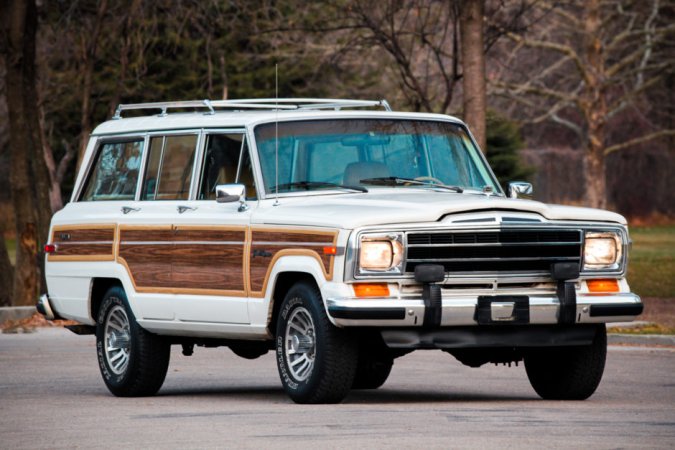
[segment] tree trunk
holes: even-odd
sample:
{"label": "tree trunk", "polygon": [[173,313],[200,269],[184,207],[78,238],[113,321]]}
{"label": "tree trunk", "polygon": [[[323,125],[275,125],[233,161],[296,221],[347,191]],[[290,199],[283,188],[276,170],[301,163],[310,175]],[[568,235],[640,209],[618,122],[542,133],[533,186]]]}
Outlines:
{"label": "tree trunk", "polygon": [[41,280],[40,274],[43,261],[42,245],[46,240],[51,212],[49,196],[49,175],[46,168],[40,137],[36,90],[35,55],[35,45],[37,26],[37,10],[34,0],[14,0],[8,5],[6,55],[6,73],[7,101],[9,114],[11,165],[10,183],[16,222],[16,232],[17,244],[13,288],[13,305],[34,305]]}
{"label": "tree trunk", "polygon": [[607,109],[603,47],[599,37],[601,24],[600,7],[600,0],[590,0],[584,3],[584,21],[585,55],[587,66],[584,91],[580,103],[587,125],[588,141],[586,146],[585,169],[584,177],[586,182],[588,203],[590,207],[601,208],[606,208],[606,182],[604,150],[605,146],[605,129],[607,114]]}
{"label": "tree trunk", "polygon": [[13,282],[13,276],[14,270],[9,257],[5,241],[4,233],[0,229],[0,307],[7,306],[11,306],[12,302]]}
{"label": "tree trunk", "polygon": [[463,76],[463,98],[464,120],[470,128],[476,140],[482,151],[486,152],[486,80],[483,33],[484,0],[468,0],[461,3],[460,19],[461,49]]}
{"label": "tree trunk", "polygon": [[602,151],[598,152],[589,147],[584,163],[584,176],[586,189],[587,205],[596,208],[606,208],[606,188],[605,165],[605,159]]}

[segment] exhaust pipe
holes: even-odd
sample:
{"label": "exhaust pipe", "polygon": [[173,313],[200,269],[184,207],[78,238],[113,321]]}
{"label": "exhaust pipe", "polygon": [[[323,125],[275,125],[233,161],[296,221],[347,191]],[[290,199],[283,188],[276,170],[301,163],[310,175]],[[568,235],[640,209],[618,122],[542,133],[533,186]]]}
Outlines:
{"label": "exhaust pipe", "polygon": [[55,315],[51,307],[48,295],[43,293],[40,297],[36,305],[36,310],[41,314],[48,320],[55,320]]}

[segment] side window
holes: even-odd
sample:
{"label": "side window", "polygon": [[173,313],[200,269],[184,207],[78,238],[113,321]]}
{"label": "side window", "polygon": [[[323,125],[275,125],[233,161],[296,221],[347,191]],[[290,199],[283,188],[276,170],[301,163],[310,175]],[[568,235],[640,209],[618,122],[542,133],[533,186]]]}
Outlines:
{"label": "side window", "polygon": [[143,147],[143,140],[134,140],[125,142],[105,143],[100,146],[90,174],[86,182],[80,201],[130,200],[135,198],[136,189]]}
{"label": "side window", "polygon": [[243,134],[211,134],[207,135],[201,174],[200,187],[198,200],[216,200],[215,189],[217,185],[222,184],[240,183],[246,185],[246,199],[251,200],[257,199],[250,156],[247,142]]}
{"label": "side window", "polygon": [[146,200],[185,200],[189,198],[189,194],[197,139],[197,135],[185,135],[181,136],[162,136],[150,138],[150,151],[141,199]]}
{"label": "side window", "polygon": [[239,159],[241,154],[243,134],[209,134],[207,136],[202,169],[202,174],[199,193],[197,199],[202,200],[215,199],[215,187],[220,184],[235,183],[237,175]]}

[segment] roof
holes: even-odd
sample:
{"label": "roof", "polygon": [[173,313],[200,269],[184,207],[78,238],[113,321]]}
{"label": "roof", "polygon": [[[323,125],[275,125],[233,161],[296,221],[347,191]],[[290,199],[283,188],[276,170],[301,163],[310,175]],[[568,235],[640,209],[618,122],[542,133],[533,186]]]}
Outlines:
{"label": "roof", "polygon": [[[387,118],[449,121],[461,123],[459,119],[447,115],[423,113],[395,112],[389,110],[387,101],[373,101],[322,99],[258,99],[253,100],[218,101],[210,102],[208,100],[120,105],[114,118],[101,124],[93,131],[92,135],[101,135],[153,131],[204,128],[243,128],[266,122],[297,120],[353,118]],[[128,118],[120,115],[122,111],[148,109],[162,110],[159,114]],[[169,108],[192,109],[201,109],[202,111],[168,113]],[[387,110],[361,110],[353,108],[371,107],[382,106]]]}

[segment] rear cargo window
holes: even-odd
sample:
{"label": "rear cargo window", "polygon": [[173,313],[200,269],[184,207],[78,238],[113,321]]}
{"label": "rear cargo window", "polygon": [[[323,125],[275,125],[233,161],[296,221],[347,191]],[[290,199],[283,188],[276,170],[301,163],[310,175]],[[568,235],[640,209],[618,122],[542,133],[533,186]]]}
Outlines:
{"label": "rear cargo window", "polygon": [[124,142],[105,143],[100,147],[80,199],[82,201],[94,201],[133,200],[135,196],[143,146],[143,139]]}

